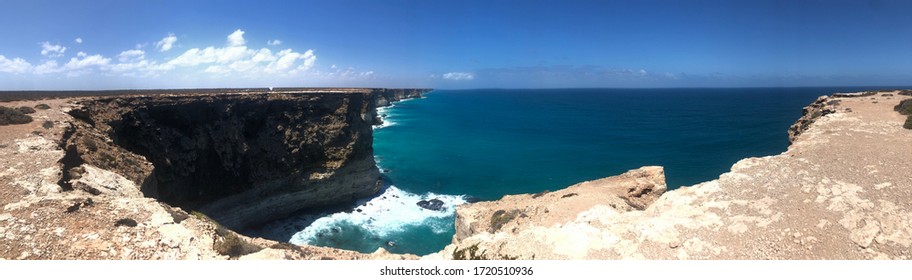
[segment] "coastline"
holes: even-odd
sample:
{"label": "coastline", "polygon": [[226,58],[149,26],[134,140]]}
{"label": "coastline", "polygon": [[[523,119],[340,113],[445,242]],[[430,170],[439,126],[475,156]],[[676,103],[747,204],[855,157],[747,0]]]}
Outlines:
{"label": "coastline", "polygon": [[[608,184],[602,187],[616,190],[624,202],[576,203],[570,212],[559,207],[564,199],[573,199],[594,192],[578,189],[597,182],[585,182],[564,190],[579,195],[514,195],[498,201],[469,204],[458,209],[457,235],[450,246],[439,253],[425,258],[444,259],[910,259],[912,242],[912,207],[908,206],[912,168],[912,131],[901,126],[906,117],[894,111],[894,105],[909,98],[898,95],[898,90],[865,94],[822,97],[805,109],[805,116],[795,124],[806,126],[785,152],[777,155],[743,159],[717,179],[666,192],[646,207],[629,207],[631,199],[662,190],[631,192],[630,183]],[[622,181],[629,174],[605,178]],[[818,104],[826,104],[826,114],[820,113]],[[650,180],[664,180],[664,176],[652,175]]]}
{"label": "coastline", "polygon": [[[667,192],[647,205],[623,202],[631,207],[623,210],[598,202],[592,205],[578,204],[582,212],[553,216],[535,216],[533,211],[506,220],[495,229],[484,228],[497,212],[512,213],[511,209],[490,208],[499,201],[468,204],[457,207],[457,228],[476,223],[476,229],[462,232],[450,247],[424,259],[450,259],[474,246],[485,258],[588,259],[642,258],[653,259],[909,259],[912,233],[907,225],[912,221],[908,193],[902,190],[909,189],[911,131],[901,127],[905,117],[892,110],[895,103],[910,98],[892,93],[880,93],[870,97],[829,97],[825,101],[838,100],[832,113],[818,115],[782,154],[741,160],[718,179]],[[419,256],[390,254],[384,249],[368,254],[317,246],[300,246],[239,235],[202,215],[184,212],[136,192],[140,188],[124,175],[87,165],[81,182],[94,182],[99,195],[80,190],[66,191],[58,183],[64,175],[60,162],[66,152],[60,141],[75,120],[68,112],[75,108],[70,98],[52,100],[4,102],[4,106],[32,106],[47,102],[52,109],[37,112],[30,124],[3,127],[1,152],[7,168],[0,171],[0,180],[5,186],[0,195],[0,224],[5,234],[0,242],[6,259],[415,259]],[[522,201],[574,199],[585,195],[556,194],[552,197],[529,195],[509,196]],[[568,240],[583,240],[585,246],[562,243]],[[45,120],[53,125],[48,128],[40,127]],[[544,212],[548,204],[536,204]],[[557,223],[539,224],[535,219]]]}

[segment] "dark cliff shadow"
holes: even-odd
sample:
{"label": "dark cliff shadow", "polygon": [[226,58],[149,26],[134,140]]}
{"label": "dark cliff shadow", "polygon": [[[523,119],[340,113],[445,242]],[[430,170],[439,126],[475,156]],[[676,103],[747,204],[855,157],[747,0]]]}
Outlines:
{"label": "dark cliff shadow", "polygon": [[[281,218],[265,223],[242,229],[238,232],[251,237],[258,237],[271,240],[283,242],[288,242],[297,233],[312,225],[318,219],[338,213],[351,213],[356,212],[359,206],[364,206],[371,201],[382,197],[387,190],[393,185],[389,177],[381,175],[382,186],[375,194],[365,197],[360,198],[350,203],[324,207],[309,208],[300,210]],[[324,234],[330,235],[334,229],[324,229]]]}

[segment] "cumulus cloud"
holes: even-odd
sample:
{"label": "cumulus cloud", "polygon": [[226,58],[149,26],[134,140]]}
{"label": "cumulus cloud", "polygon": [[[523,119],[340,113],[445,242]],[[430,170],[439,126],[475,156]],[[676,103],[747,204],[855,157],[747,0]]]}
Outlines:
{"label": "cumulus cloud", "polygon": [[30,63],[21,58],[8,59],[4,56],[0,54],[0,72],[11,73],[24,73],[29,71],[32,67]]}
{"label": "cumulus cloud", "polygon": [[42,49],[41,54],[48,57],[52,58],[59,57],[63,56],[63,55],[67,48],[60,45],[53,45],[46,41],[42,43]]}
{"label": "cumulus cloud", "polygon": [[61,66],[56,60],[48,60],[41,64],[34,67],[31,71],[32,73],[40,75],[64,72],[68,76],[78,76],[92,71],[92,69],[110,70],[111,66],[111,59],[98,54],[93,55],[89,55],[83,52],[78,52],[76,57],[71,58],[67,63]]}
{"label": "cumulus cloud", "polygon": [[[192,48],[169,60],[159,61],[148,58],[145,50],[146,44],[138,44],[135,48],[124,50],[111,56],[107,56],[79,51],[67,59],[63,59],[67,47],[46,42],[41,43],[41,52],[45,57],[40,64],[32,64],[21,58],[8,58],[0,55],[0,74],[11,73],[30,73],[36,75],[60,74],[72,77],[94,73],[104,75],[118,75],[134,77],[145,77],[158,76],[174,71],[180,75],[210,75],[257,80],[265,78],[294,76],[299,77],[316,77],[320,71],[310,71],[315,65],[317,57],[313,50],[299,52],[289,48],[278,50],[272,50],[268,48],[253,49],[248,47],[244,30],[238,29],[227,36],[223,46],[212,46]],[[155,44],[155,49],[162,52],[172,49],[178,37],[170,33]],[[372,71],[354,72],[351,68],[341,72],[334,68],[339,76],[368,77],[373,75]],[[281,44],[280,40],[269,40],[269,45]]]}
{"label": "cumulus cloud", "polygon": [[442,75],[442,78],[448,80],[458,81],[467,80],[472,80],[475,78],[473,73],[463,72],[449,72],[451,73],[446,73]]}
{"label": "cumulus cloud", "polygon": [[246,74],[293,74],[311,69],[315,63],[317,57],[311,49],[303,53],[296,52],[291,49],[286,49],[274,54],[271,50],[264,48],[256,50],[247,48],[243,30],[239,29],[228,35],[225,47],[218,47],[210,46],[203,49],[195,48],[189,50],[161,66],[166,69],[172,69],[178,67],[189,67],[205,65],[204,73],[225,74],[234,72]]}
{"label": "cumulus cloud", "polygon": [[69,62],[63,66],[68,69],[75,70],[97,66],[106,66],[110,63],[110,59],[97,54],[90,56],[80,51],[77,58],[71,58]]}
{"label": "cumulus cloud", "polygon": [[271,46],[277,46],[282,44],[283,42],[281,40],[275,39],[277,40],[271,40],[267,41],[267,44]]}
{"label": "cumulus cloud", "polygon": [[173,48],[173,44],[177,41],[177,37],[172,33],[169,33],[168,36],[164,37],[163,39],[159,41],[155,44],[159,51],[164,52],[168,51]]}
{"label": "cumulus cloud", "polygon": [[84,40],[80,37],[76,37],[74,41],[78,44],[81,44],[83,41]]}
{"label": "cumulus cloud", "polygon": [[246,40],[242,37],[245,32],[240,29],[238,29],[228,36],[227,41],[229,46],[242,46],[246,44]]}

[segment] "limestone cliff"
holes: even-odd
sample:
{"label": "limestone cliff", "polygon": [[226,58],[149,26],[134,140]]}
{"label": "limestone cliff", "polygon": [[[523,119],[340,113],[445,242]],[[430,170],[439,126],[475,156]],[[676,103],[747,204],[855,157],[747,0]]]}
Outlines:
{"label": "limestone cliff", "polygon": [[[375,193],[380,187],[379,174],[373,158],[371,125],[376,123],[376,104],[419,96],[424,90],[381,89],[363,90],[349,90],[315,92],[301,91],[281,91],[234,94],[202,94],[148,95],[95,98],[82,101],[69,113],[79,120],[67,142],[68,159],[74,163],[86,163],[122,174],[140,186],[144,194],[172,205],[205,213],[218,222],[231,228],[240,228],[273,220],[302,209],[340,204]],[[68,176],[79,176],[78,164],[71,164],[75,169],[68,168]]]}
{"label": "limestone cliff", "polygon": [[462,205],[457,208],[457,233],[451,246],[427,258],[465,259],[835,259],[912,259],[912,169],[912,130],[902,129],[904,116],[892,109],[901,101],[910,99],[893,91],[821,97],[805,109],[805,115],[790,130],[791,146],[780,155],[743,159],[715,180],[666,192],[654,200],[650,197],[631,204],[630,195],[652,190],[651,194],[659,194],[664,184],[661,169],[654,167],[642,168],[618,176],[574,186],[554,193],[508,196],[499,201]]}

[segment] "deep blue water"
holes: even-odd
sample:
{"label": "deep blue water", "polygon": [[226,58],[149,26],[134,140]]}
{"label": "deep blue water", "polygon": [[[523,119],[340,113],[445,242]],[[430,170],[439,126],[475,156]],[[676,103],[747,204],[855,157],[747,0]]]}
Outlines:
{"label": "deep blue water", "polygon": [[[865,88],[746,88],[742,89],[562,89],[528,90],[438,90],[427,94],[426,98],[404,101],[382,110],[388,126],[374,129],[374,150],[379,165],[394,185],[376,198],[364,200],[350,212],[331,213],[299,219],[310,226],[291,237],[289,241],[370,252],[382,247],[392,252],[422,254],[439,251],[450,242],[453,234],[453,204],[464,203],[467,196],[491,201],[507,194],[528,193],[560,189],[582,181],[612,176],[646,165],[664,165],[669,189],[715,179],[742,158],[779,154],[787,149],[787,128],[801,116],[801,109],[821,95],[861,90]],[[417,200],[439,198],[446,202],[446,211],[432,211],[416,207]]]}

